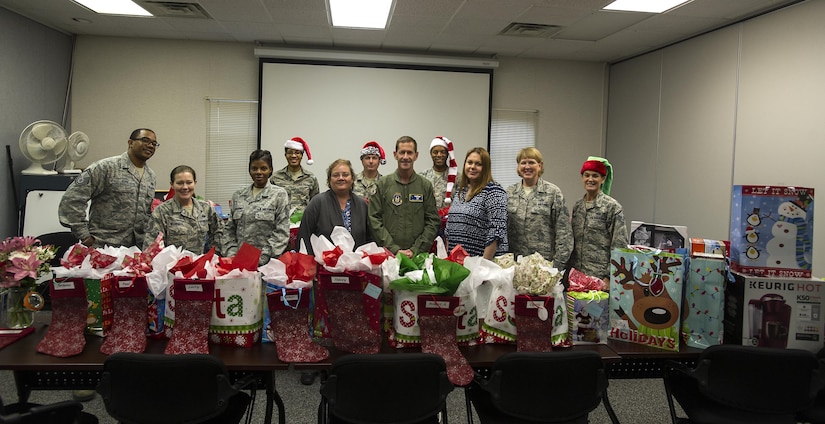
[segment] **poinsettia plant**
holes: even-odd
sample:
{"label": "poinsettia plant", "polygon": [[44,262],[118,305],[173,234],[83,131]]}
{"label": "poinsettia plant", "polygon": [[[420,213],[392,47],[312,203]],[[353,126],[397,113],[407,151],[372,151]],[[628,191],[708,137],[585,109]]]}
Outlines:
{"label": "poinsettia plant", "polygon": [[50,262],[55,256],[57,248],[51,245],[42,245],[38,239],[30,236],[22,237],[8,237],[0,243],[0,288],[19,287],[34,289],[39,277],[46,273],[51,271]]}

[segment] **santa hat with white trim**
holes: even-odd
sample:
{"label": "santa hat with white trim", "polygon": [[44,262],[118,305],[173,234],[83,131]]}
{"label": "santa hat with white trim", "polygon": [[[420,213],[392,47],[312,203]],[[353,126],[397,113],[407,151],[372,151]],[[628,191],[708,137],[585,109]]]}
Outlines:
{"label": "santa hat with white trim", "polygon": [[294,137],[284,143],[286,148],[297,150],[304,152],[307,158],[307,164],[311,166],[314,162],[311,155],[308,145],[301,137]]}
{"label": "santa hat with white trim", "polygon": [[444,204],[448,204],[451,203],[451,198],[457,175],[457,164],[455,158],[453,144],[450,140],[442,136],[437,136],[431,141],[430,150],[436,146],[441,146],[447,149],[448,157],[448,173]]}
{"label": "santa hat with white trim", "polygon": [[372,154],[379,156],[381,165],[386,164],[386,156],[384,150],[377,141],[370,141],[365,143],[361,150],[360,157],[362,160],[364,156]]}

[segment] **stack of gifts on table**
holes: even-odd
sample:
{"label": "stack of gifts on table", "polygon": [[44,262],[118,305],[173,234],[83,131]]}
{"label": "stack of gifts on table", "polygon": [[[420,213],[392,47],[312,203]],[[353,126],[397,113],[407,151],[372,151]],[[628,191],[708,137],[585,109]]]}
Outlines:
{"label": "stack of gifts on table", "polygon": [[757,347],[798,348],[815,352],[822,348],[825,335],[825,316],[822,312],[825,305],[825,282],[812,276],[814,197],[814,189],[805,187],[738,185],[733,187],[730,228],[731,234],[731,266],[736,281],[726,288],[727,305],[724,318],[725,342]]}

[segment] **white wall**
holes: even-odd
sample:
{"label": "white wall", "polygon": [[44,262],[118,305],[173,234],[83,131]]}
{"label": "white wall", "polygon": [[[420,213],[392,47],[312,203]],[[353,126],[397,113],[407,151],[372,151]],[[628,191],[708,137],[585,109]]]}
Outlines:
{"label": "white wall", "polygon": [[[200,173],[199,185],[208,184],[202,171],[205,165],[206,108],[204,98],[258,99],[258,62],[253,53],[253,46],[248,44],[159,40],[80,36],[77,42],[72,104],[72,127],[88,133],[95,147],[80,164],[84,166],[95,160],[124,152],[130,130],[144,126],[156,129],[161,147],[148,164],[160,175],[158,187],[165,185],[165,177],[174,166],[183,163],[191,165]],[[592,63],[500,58],[500,67],[494,71],[493,108],[539,109],[539,147],[545,155],[547,179],[556,183],[570,196],[577,197],[583,192],[577,171],[586,156],[602,152],[604,128],[605,65]],[[415,168],[422,170],[431,165],[430,156],[422,152]],[[316,165],[313,169],[317,176],[323,174],[325,167]],[[391,159],[382,169],[384,173],[393,167]],[[276,161],[283,159],[275,153]]]}
{"label": "white wall", "polygon": [[[825,2],[807,1],[611,67],[606,152],[619,173],[613,194],[624,205],[626,219],[688,226],[689,236],[718,239],[729,239],[731,185],[737,184],[806,186],[825,191],[825,167],[821,165],[823,133],[821,98],[825,97],[825,82],[821,75],[825,60],[821,42],[825,37]],[[825,246],[819,242],[825,233],[825,213],[821,207],[815,212],[814,257],[814,275],[825,276]]]}

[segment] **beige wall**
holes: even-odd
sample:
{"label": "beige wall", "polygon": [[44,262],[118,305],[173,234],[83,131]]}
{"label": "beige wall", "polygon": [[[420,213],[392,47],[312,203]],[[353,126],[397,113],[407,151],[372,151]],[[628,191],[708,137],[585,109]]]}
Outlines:
{"label": "beige wall", "polygon": [[[145,126],[156,129],[161,147],[148,164],[159,173],[158,187],[162,187],[169,169],[185,162],[198,170],[205,168],[206,98],[258,99],[258,62],[253,53],[253,46],[246,44],[79,36],[77,42],[72,102],[72,128],[88,133],[95,147],[80,164],[84,166],[95,160],[124,152],[128,135],[133,128]],[[545,155],[547,179],[556,183],[571,196],[583,192],[578,177],[578,168],[586,155],[602,153],[605,86],[605,68],[603,64],[500,58],[500,67],[494,72],[493,103],[494,108],[534,109],[539,111],[539,147]],[[199,184],[209,183],[199,176]]]}
{"label": "beige wall", "polygon": [[[820,195],[825,191],[825,168],[821,163],[825,126],[822,119],[822,100],[825,96],[825,82],[821,75],[825,60],[821,42],[825,37],[825,2],[807,1],[614,66],[610,70],[609,112],[607,130],[607,154],[622,177],[617,176],[613,195],[624,205],[626,219],[687,226],[690,237],[729,239],[731,188],[734,184],[771,185],[791,185],[816,188]],[[825,207],[815,208],[814,276],[825,276],[825,247],[821,242],[825,229]]]}

